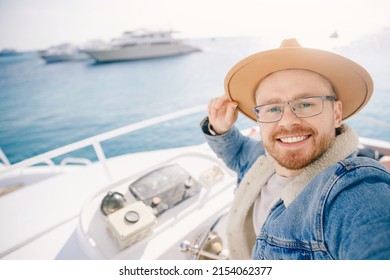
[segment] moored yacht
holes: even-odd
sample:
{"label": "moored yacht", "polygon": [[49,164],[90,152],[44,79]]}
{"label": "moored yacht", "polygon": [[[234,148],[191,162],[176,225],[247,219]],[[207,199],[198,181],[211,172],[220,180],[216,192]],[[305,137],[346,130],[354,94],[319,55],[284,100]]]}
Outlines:
{"label": "moored yacht", "polygon": [[44,60],[48,63],[62,62],[71,61],[77,61],[89,59],[89,56],[78,47],[74,45],[67,43],[63,43],[65,44],[55,45],[57,46],[52,46],[45,50],[38,51],[38,55]]}
{"label": "moored yacht", "polygon": [[142,29],[123,33],[120,37],[113,39],[108,43],[104,43],[90,47],[85,49],[85,52],[91,56],[97,62],[110,62],[145,59],[186,54],[201,50],[199,48],[185,44],[182,40],[173,37],[173,31],[161,31],[157,32]]}

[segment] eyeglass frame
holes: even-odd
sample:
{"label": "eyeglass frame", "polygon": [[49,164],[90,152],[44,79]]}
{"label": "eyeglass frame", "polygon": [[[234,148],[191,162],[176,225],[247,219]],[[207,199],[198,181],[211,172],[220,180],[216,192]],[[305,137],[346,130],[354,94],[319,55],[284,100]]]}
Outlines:
{"label": "eyeglass frame", "polygon": [[[329,95],[330,96],[311,96],[298,98],[291,101],[279,103],[275,103],[265,104],[259,105],[252,108],[252,112],[254,112],[255,113],[257,122],[262,123],[273,123],[277,122],[281,120],[284,114],[286,104],[287,105],[289,105],[291,112],[298,118],[308,118],[313,117],[319,115],[323,113],[324,106],[323,105],[324,100],[335,101],[337,101],[337,97],[332,95],[333,96]],[[308,99],[311,98],[321,98],[322,100],[322,108],[321,112],[318,113],[310,116],[302,117],[297,116],[292,107],[291,104],[297,101],[298,100],[304,99]],[[260,121],[258,112],[260,112],[260,108],[265,106],[269,106],[272,105],[277,105],[282,106],[282,111],[280,115],[280,118],[274,121],[267,121],[269,122]]]}

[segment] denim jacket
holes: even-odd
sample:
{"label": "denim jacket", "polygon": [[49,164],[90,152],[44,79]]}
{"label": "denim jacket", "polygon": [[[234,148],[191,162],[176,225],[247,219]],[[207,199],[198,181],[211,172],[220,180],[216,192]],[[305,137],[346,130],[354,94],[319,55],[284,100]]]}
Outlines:
{"label": "denim jacket", "polygon": [[258,236],[256,236],[253,228],[252,217],[253,204],[263,187],[275,172],[270,154],[265,156],[264,149],[259,141],[245,137],[235,128],[220,136],[206,135],[207,141],[216,154],[232,169],[237,172],[239,185],[230,211],[227,232],[230,253],[232,259],[326,259],[390,259],[390,174],[381,164],[374,160],[363,157],[357,157],[355,152],[358,142],[358,138],[351,128],[345,125],[343,133],[336,137],[335,143],[322,157],[306,168],[286,186],[280,197],[277,197]]}

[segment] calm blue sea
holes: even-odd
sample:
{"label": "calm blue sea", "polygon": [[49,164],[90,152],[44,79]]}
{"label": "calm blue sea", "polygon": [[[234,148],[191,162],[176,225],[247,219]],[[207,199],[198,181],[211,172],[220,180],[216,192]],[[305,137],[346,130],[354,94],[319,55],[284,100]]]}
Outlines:
{"label": "calm blue sea", "polygon": [[[73,142],[132,123],[178,110],[207,103],[210,98],[223,94],[223,79],[230,67],[245,56],[264,49],[278,46],[279,42],[267,42],[260,38],[217,38],[192,41],[204,51],[182,56],[139,61],[104,64],[95,64],[89,61],[47,64],[34,53],[27,53],[16,56],[0,57],[0,147],[7,156],[10,162],[14,163]],[[355,117],[348,122],[356,129],[361,136],[390,140],[390,30],[384,31],[355,40],[345,45],[339,45],[333,50],[355,60],[365,66],[371,73],[375,82],[375,93],[370,103]],[[127,152],[134,152],[202,143],[203,139],[198,125],[204,114],[197,114],[192,116],[121,137],[116,140],[102,143],[108,157]],[[84,149],[71,155],[94,158],[92,149]],[[239,128],[245,128],[255,124],[240,117]],[[166,133],[168,127],[170,134]]]}

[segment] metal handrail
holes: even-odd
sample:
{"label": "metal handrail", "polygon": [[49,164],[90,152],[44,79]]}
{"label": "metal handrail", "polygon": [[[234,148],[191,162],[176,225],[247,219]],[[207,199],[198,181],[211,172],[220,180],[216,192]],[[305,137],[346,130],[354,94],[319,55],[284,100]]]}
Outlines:
{"label": "metal handrail", "polygon": [[181,117],[197,113],[203,112],[207,109],[206,105],[199,105],[163,115],[146,120],[135,123],[116,129],[69,144],[64,146],[18,162],[13,164],[6,164],[0,171],[0,176],[15,170],[19,170],[44,162],[48,160],[88,146],[92,146],[98,158],[98,162],[102,163],[109,179],[111,179],[111,175],[106,163],[106,157],[103,149],[100,143],[107,140],[145,128]]}
{"label": "metal handrail", "polygon": [[[101,162],[110,180],[111,176],[106,164],[106,157],[103,149],[100,143],[107,140],[111,139],[145,128],[181,117],[197,113],[204,112],[207,107],[205,104],[196,106],[159,116],[146,120],[135,123],[116,129],[69,144],[64,146],[18,162],[11,165],[6,156],[0,148],[0,160],[2,160],[4,164],[0,171],[0,176],[5,174],[41,163],[48,163],[52,162],[51,159],[88,146],[92,146],[97,156],[99,162]],[[378,140],[375,140],[376,147],[381,147],[383,151],[388,152],[390,149],[390,142]],[[372,143],[373,139],[359,137],[361,143],[370,147],[369,143]]]}
{"label": "metal handrail", "polygon": [[0,160],[7,166],[11,165],[8,159],[0,147]]}

